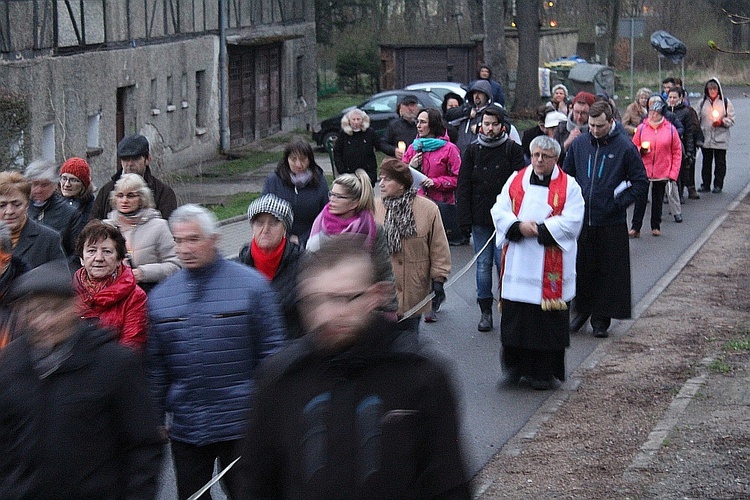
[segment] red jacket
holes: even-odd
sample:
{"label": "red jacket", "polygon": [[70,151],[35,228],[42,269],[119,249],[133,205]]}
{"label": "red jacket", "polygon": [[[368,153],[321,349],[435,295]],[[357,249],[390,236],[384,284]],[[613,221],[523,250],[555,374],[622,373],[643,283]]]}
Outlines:
{"label": "red jacket", "polygon": [[[447,140],[447,135],[440,138],[447,141],[444,146],[434,151],[423,151],[421,172],[434,181],[434,186],[430,188],[421,188],[420,193],[433,200],[455,204],[455,195],[461,163],[460,153],[456,145]],[[409,145],[401,160],[407,164],[416,154],[413,145]]]}
{"label": "red jacket", "polygon": [[79,313],[83,319],[96,318],[102,327],[109,327],[117,333],[120,344],[139,350],[144,348],[148,331],[147,295],[136,283],[132,270],[127,266],[120,264],[114,282],[92,295],[85,283],[87,276],[85,268],[78,269],[74,277],[74,286],[79,299]]}
{"label": "red jacket", "polygon": [[649,180],[663,180],[668,179],[674,181],[678,180],[682,158],[682,146],[678,131],[665,117],[655,130],[646,119],[638,126],[632,140],[640,150],[644,141],[650,141],[650,151],[642,155],[642,159]]}

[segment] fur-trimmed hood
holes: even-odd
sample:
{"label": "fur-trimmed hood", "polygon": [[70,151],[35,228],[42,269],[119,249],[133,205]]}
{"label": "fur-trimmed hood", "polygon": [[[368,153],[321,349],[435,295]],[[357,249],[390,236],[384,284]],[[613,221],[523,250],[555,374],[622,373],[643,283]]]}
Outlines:
{"label": "fur-trimmed hood", "polygon": [[[353,135],[354,132],[350,124],[348,116],[351,111],[344,114],[341,119],[341,129],[348,135]],[[362,127],[361,131],[365,131],[369,128],[370,124],[370,117],[366,113],[362,112],[364,116],[363,117]]]}

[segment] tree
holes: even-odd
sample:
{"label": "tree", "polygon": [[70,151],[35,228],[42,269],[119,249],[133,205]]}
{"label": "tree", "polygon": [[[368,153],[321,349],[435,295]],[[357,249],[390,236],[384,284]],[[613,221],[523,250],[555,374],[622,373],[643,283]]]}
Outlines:
{"label": "tree", "polygon": [[540,12],[541,4],[540,0],[516,0],[516,20],[519,41],[518,52],[518,63],[515,98],[512,108],[514,112],[527,111],[533,111],[539,104],[538,77],[540,37]]}
{"label": "tree", "polygon": [[505,24],[506,0],[483,0],[483,20],[485,37],[484,42],[484,63],[490,67],[493,71],[495,79],[500,82],[504,89],[508,90],[508,76],[505,43]]}

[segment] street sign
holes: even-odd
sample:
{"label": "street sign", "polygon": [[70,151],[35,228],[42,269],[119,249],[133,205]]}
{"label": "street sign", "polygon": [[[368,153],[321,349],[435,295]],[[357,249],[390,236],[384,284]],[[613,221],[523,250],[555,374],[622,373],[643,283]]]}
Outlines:
{"label": "street sign", "polygon": [[618,23],[618,36],[622,38],[641,37],[645,36],[646,24],[645,19],[639,18],[621,18]]}

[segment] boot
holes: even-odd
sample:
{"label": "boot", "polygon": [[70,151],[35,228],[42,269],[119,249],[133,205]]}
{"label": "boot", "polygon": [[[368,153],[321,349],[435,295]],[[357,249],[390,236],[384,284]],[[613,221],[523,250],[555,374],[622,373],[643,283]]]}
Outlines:
{"label": "boot", "polygon": [[493,329],[492,310],[492,305],[493,299],[489,298],[487,299],[480,299],[478,300],[481,312],[481,318],[478,324],[478,331],[483,332],[488,332]]}
{"label": "boot", "polygon": [[696,191],[695,187],[688,187],[688,198],[693,200],[700,199],[700,195]]}

